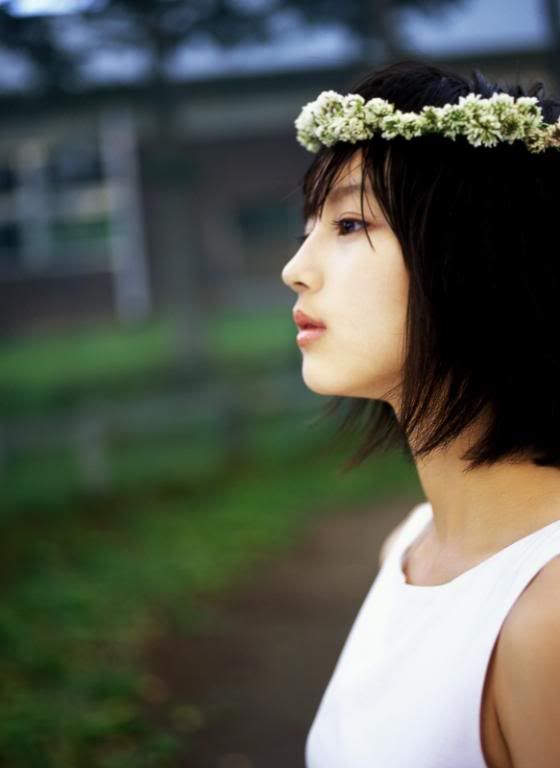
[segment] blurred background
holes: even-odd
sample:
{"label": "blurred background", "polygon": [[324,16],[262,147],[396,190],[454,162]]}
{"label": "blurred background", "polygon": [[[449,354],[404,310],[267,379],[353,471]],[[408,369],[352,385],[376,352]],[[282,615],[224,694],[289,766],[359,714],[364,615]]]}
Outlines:
{"label": "blurred background", "polygon": [[406,55],[445,64],[467,75],[477,66],[491,79],[544,82],[557,93],[560,74],[560,1],[549,0],[348,0],[344,3],[282,0],[0,0],[0,569],[0,765],[10,768],[240,768],[302,766],[305,737],[347,632],[378,568],[379,548],[385,536],[422,497],[412,465],[391,451],[345,476],[336,471],[356,442],[329,442],[335,427],[315,420],[325,400],[305,388],[291,313],[296,297],[279,278],[303,228],[299,182],[312,157],[295,140],[294,122],[302,105],[325,89],[343,90],[368,69]]}

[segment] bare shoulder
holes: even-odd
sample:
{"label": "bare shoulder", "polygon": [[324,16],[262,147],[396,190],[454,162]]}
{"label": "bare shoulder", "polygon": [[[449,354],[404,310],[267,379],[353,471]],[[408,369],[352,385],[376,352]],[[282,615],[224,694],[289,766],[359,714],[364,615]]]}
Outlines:
{"label": "bare shoulder", "polygon": [[513,765],[517,768],[557,768],[560,763],[560,636],[560,556],[556,556],[544,566],[520,595],[503,624],[496,650],[495,687],[494,692],[498,717]]}

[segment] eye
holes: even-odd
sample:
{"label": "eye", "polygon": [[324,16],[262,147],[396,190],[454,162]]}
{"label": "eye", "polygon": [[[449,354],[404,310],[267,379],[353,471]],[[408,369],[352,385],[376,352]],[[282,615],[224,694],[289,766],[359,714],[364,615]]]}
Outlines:
{"label": "eye", "polygon": [[[362,227],[367,226],[367,221],[360,219],[345,217],[344,218],[332,220],[331,224],[340,236],[347,236],[359,230],[353,228],[353,225],[361,225]],[[306,240],[310,233],[296,236],[297,243],[301,245]]]}
{"label": "eye", "polygon": [[[357,231],[356,229],[352,228],[352,225],[356,224],[364,226],[367,223],[362,219],[356,219],[345,217],[346,218],[336,219],[331,222],[331,223],[334,228],[341,236],[345,236],[353,233]],[[349,224],[350,229],[346,228]]]}

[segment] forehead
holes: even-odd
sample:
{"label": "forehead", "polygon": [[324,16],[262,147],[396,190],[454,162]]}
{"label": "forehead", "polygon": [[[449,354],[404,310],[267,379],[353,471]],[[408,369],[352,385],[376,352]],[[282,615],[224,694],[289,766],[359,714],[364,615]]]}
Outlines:
{"label": "forehead", "polygon": [[359,184],[362,177],[362,155],[361,150],[357,152],[339,168],[334,177],[333,182],[333,187],[352,184]]}
{"label": "forehead", "polygon": [[[337,167],[333,167],[332,157],[317,165],[311,166],[312,172],[307,175],[304,184],[304,193],[302,211],[304,221],[312,220],[321,215],[323,207],[329,208],[346,203],[358,207],[361,211],[362,205],[370,211],[371,215],[378,216],[379,208],[372,186],[369,169],[362,169],[364,159],[362,149],[359,148],[346,157]],[[362,182],[363,184],[363,199],[362,196]]]}
{"label": "forehead", "polygon": [[363,182],[364,188],[364,194],[372,198],[374,197],[370,179],[367,174],[364,176],[362,168],[362,153],[359,149],[339,170],[335,175],[332,186],[327,197],[327,202],[337,202],[346,197],[359,197],[361,193],[361,187]]}
{"label": "forehead", "polygon": [[362,193],[367,204],[370,208],[376,208],[376,200],[368,173],[364,175],[361,164],[362,160],[360,152],[344,165],[335,176],[331,187],[325,201],[326,205],[333,205],[348,200],[355,202],[360,201]]}

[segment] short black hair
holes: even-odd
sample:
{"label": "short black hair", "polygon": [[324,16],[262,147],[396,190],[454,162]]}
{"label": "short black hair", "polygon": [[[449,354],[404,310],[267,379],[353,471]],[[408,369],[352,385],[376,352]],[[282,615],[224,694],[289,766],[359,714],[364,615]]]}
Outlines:
{"label": "short black hair", "polygon": [[[409,280],[405,356],[398,421],[389,403],[362,398],[332,397],[320,418],[347,408],[339,433],[348,432],[362,422],[363,441],[344,466],[344,472],[358,465],[379,449],[398,443],[409,456],[421,456],[452,441],[479,416],[484,417],[485,432],[465,454],[469,469],[503,460],[531,460],[535,465],[560,467],[560,244],[558,222],[560,214],[560,150],[553,148],[533,154],[522,141],[474,147],[461,135],[454,140],[435,134],[408,139],[398,137],[387,141],[378,135],[358,143],[339,142],[330,147],[321,147],[302,179],[304,221],[320,213],[337,175],[358,149],[362,149],[362,216],[365,180],[369,178],[376,198],[401,246]],[[491,82],[476,68],[470,79],[424,60],[402,59],[368,73],[347,90],[367,98],[385,97],[403,111],[420,111],[424,105],[443,106],[473,91],[487,98],[494,93],[536,97],[548,124],[560,117],[560,101],[546,97],[542,81],[528,88]]]}

